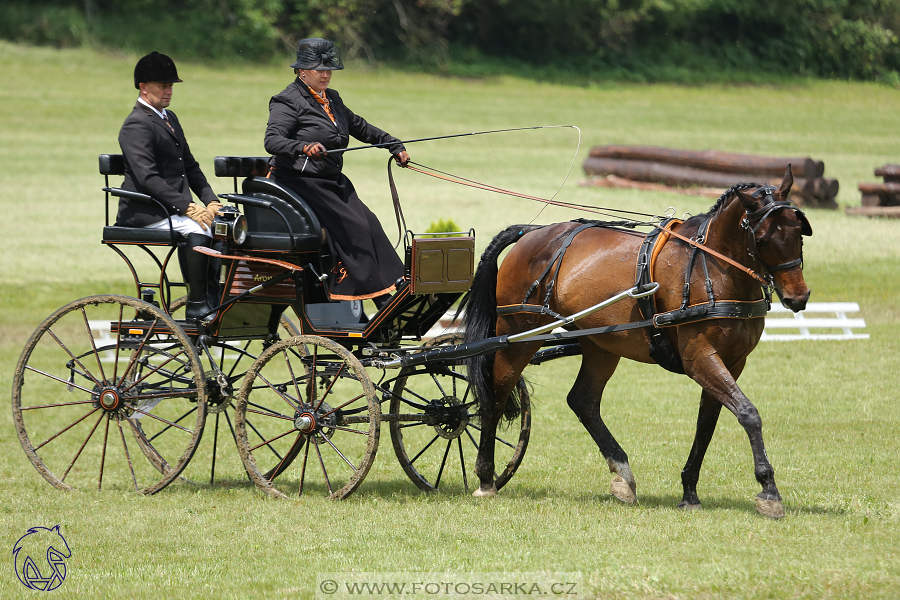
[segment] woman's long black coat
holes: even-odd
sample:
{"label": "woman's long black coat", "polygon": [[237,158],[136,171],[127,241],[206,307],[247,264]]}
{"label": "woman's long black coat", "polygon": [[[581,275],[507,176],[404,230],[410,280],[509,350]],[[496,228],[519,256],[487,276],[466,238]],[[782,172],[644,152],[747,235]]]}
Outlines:
{"label": "woman's long black coat", "polygon": [[336,123],[332,122],[320,104],[313,98],[305,84],[298,79],[269,101],[270,114],[265,136],[265,148],[271,155],[272,176],[278,183],[290,187],[309,203],[328,233],[328,238],[337,260],[329,281],[329,294],[332,299],[363,299],[376,297],[392,291],[395,283],[403,274],[404,268],[377,218],[359,199],[349,179],[342,174],[343,154],[330,154],[321,159],[307,158],[301,150],[308,144],[319,142],[328,150],[347,148],[350,136],[366,144],[392,144],[386,148],[394,155],[405,149],[398,139],[370,124],[347,108],[336,90],[330,89],[326,91]]}

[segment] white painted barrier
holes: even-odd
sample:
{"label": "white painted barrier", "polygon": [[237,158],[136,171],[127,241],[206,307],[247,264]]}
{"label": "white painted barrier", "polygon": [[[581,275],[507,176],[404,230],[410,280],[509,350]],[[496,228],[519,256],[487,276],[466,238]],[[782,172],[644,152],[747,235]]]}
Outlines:
{"label": "white painted barrier", "polygon": [[[869,334],[861,333],[854,333],[854,329],[862,329],[866,327],[864,318],[848,318],[847,313],[859,313],[859,305],[854,302],[810,302],[802,312],[794,313],[779,304],[773,306],[766,318],[765,327],[761,341],[831,340],[869,339]],[[833,314],[835,317],[810,317],[809,314]],[[779,333],[784,330],[797,330],[799,333]]]}

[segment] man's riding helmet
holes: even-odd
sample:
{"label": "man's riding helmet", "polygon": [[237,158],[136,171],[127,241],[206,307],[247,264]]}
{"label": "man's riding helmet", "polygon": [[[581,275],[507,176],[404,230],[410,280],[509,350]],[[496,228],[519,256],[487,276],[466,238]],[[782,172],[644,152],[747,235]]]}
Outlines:
{"label": "man's riding helmet", "polygon": [[177,73],[175,65],[171,58],[165,55],[154,51],[140,59],[137,64],[134,71],[134,80],[135,88],[139,90],[139,84],[149,82],[172,83],[182,82]]}
{"label": "man's riding helmet", "polygon": [[320,38],[307,38],[302,40],[298,43],[297,56],[296,62],[291,65],[291,68],[306,70],[340,70],[344,68],[340,58],[340,52],[332,41]]}

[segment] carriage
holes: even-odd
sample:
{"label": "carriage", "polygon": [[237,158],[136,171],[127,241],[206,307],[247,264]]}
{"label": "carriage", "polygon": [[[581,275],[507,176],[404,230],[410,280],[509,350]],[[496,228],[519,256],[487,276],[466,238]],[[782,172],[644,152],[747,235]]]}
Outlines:
{"label": "carriage", "polygon": [[[217,483],[217,464],[232,439],[253,482],[274,496],[314,491],[337,499],[348,496],[360,485],[375,459],[382,422],[388,425],[395,454],[410,480],[424,491],[469,484],[467,472],[474,461],[480,416],[458,357],[392,369],[383,366],[401,357],[460,342],[455,333],[422,339],[469,287],[474,269],[474,232],[404,235],[406,272],[388,306],[367,316],[360,301],[328,301],[325,275],[332,267],[325,230],[302,197],[266,178],[268,160],[261,157],[216,157],[215,175],[234,179],[234,192],[220,195],[228,203],[212,227],[220,249],[211,251],[221,276],[217,317],[207,324],[183,320],[183,283],[170,276],[172,259],[183,242],[175,231],[110,226],[110,199],[122,196],[162,204],[149,196],[109,186],[109,177],[124,174],[122,155],[104,154],[98,160],[105,179],[106,222],[102,242],[124,259],[134,279],[135,297],[111,294],[81,298],[62,307],[41,324],[28,341],[16,368],[13,387],[13,419],[25,453],[44,478],[58,489],[123,486],[151,495],[178,478],[205,484]],[[505,456],[496,483],[500,487],[513,476],[525,453],[530,431],[530,411],[526,394],[521,419],[497,437]],[[190,462],[201,465],[190,479],[182,474]],[[142,269],[135,252],[151,265]]]}
{"label": "carriage", "polygon": [[[810,293],[802,278],[802,237],[813,234],[805,215],[787,200],[793,180],[789,165],[781,185],[737,184],[725,192],[707,214],[680,220],[671,217],[646,223],[578,220],[547,226],[510,226],[491,240],[475,274],[474,231],[439,234],[404,234],[405,272],[388,304],[369,316],[358,301],[328,301],[327,274],[334,265],[325,230],[302,197],[266,178],[266,157],[217,157],[215,175],[235,180],[212,227],[220,248],[198,248],[216,261],[220,287],[215,318],[205,323],[179,318],[184,302],[177,290],[185,284],[169,278],[169,262],[183,244],[174,231],[109,226],[109,199],[120,196],[156,203],[154,198],[109,186],[109,177],[125,172],[121,155],[100,155],[100,171],[106,178],[107,221],[102,241],[122,257],[133,275],[136,297],[113,294],[87,297],[67,304],[45,320],[27,342],[13,376],[13,417],[25,453],[44,478],[57,488],[124,486],[150,495],[178,478],[196,485],[252,481],[272,497],[314,493],[340,500],[358,488],[374,463],[383,422],[388,425],[394,453],[407,476],[422,490],[470,489],[470,472],[477,474],[476,496],[492,496],[516,473],[527,447],[531,426],[530,398],[520,374],[526,365],[582,354],[582,368],[567,401],[598,445],[613,476],[612,493],[626,502],[636,502],[634,479],[627,456],[599,417],[599,399],[621,356],[691,376],[703,389],[694,444],[682,475],[684,508],[700,508],[695,484],[722,405],[728,407],[748,433],[758,483],[757,510],[775,519],[785,514],[762,439],[760,414],[735,383],[760,336],[773,289],[789,309],[803,310]],[[457,303],[467,308],[465,335],[450,333],[425,339],[432,327]],[[239,475],[216,473],[230,439],[236,444],[242,467]],[[132,255],[148,256],[155,279],[143,280]],[[498,270],[500,252],[516,243]],[[632,230],[642,223],[652,229],[646,236]],[[602,271],[602,280],[582,275]]]}

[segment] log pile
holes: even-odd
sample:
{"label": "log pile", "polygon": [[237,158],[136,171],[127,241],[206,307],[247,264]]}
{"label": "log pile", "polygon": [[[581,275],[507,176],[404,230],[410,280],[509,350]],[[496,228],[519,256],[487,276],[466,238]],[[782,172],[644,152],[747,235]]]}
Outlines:
{"label": "log pile", "polygon": [[893,216],[900,217],[900,165],[894,164],[889,164],[875,169],[874,174],[883,178],[882,183],[874,183],[862,182],[857,184],[862,196],[862,207],[850,207],[846,209],[847,214],[874,216]]}
{"label": "log pile", "polygon": [[[780,184],[786,168],[790,163],[794,181],[790,198],[799,206],[825,208],[837,208],[836,197],[839,187],[838,180],[824,178],[824,163],[807,157],[791,158],[777,158],[710,151],[695,151],[649,146],[597,146],[592,149],[583,166],[585,173],[592,178],[584,184],[612,187],[633,187],[643,189],[667,189],[707,195],[718,195],[736,183]],[[648,185],[665,187],[644,187]]]}

